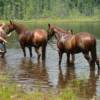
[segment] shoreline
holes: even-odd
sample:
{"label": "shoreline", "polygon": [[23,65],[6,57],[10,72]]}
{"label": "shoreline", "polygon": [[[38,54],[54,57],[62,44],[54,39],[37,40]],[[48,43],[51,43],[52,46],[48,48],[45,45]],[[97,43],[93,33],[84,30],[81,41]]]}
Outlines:
{"label": "shoreline", "polygon": [[[63,18],[65,19],[59,18],[45,18],[33,19],[27,20],[29,19],[12,19],[12,20],[20,22],[23,22],[32,23],[30,22],[34,23],[33,22],[37,24],[40,23],[45,23],[43,24],[48,23],[77,23],[84,22],[82,23],[87,22],[100,22],[100,19],[98,18],[92,17],[94,18]],[[8,22],[10,20],[0,20],[0,23],[4,22]]]}

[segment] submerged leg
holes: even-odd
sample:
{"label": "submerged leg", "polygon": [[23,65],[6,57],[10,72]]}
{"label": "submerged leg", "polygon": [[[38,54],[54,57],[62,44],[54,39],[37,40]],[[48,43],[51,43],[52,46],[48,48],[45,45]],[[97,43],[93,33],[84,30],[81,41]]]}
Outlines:
{"label": "submerged leg", "polygon": [[23,53],[24,53],[24,57],[26,57],[26,52],[25,47],[22,47]]}
{"label": "submerged leg", "polygon": [[35,50],[37,54],[38,57],[37,58],[38,63],[40,63],[40,58],[41,54],[40,49],[41,51],[41,47],[37,48],[35,48]]}
{"label": "submerged leg", "polygon": [[67,53],[67,64],[70,64],[70,53]]}
{"label": "submerged leg", "polygon": [[23,51],[24,55],[24,57],[26,57],[26,53],[25,46],[23,42],[20,42],[20,45]]}
{"label": "submerged leg", "polygon": [[30,57],[32,57],[32,47],[30,45],[29,49]]}
{"label": "submerged leg", "polygon": [[42,50],[42,62],[45,63],[46,55],[46,45],[47,44],[43,45]]}
{"label": "submerged leg", "polygon": [[72,56],[72,58],[71,63],[74,64],[75,58],[75,54],[71,54]]}
{"label": "submerged leg", "polygon": [[91,60],[91,59],[89,55],[89,52],[84,52],[83,54],[85,58],[88,62],[89,64]]}
{"label": "submerged leg", "polygon": [[99,58],[97,58],[96,61],[97,67],[98,65],[98,70],[100,70],[100,65]]}
{"label": "submerged leg", "polygon": [[59,54],[59,67],[61,65],[62,55],[64,53],[59,50],[58,52]]}
{"label": "submerged leg", "polygon": [[94,62],[90,62],[92,61],[89,55],[89,51],[84,53],[83,52],[84,56],[90,65],[90,70],[95,70],[95,62],[93,61]]}

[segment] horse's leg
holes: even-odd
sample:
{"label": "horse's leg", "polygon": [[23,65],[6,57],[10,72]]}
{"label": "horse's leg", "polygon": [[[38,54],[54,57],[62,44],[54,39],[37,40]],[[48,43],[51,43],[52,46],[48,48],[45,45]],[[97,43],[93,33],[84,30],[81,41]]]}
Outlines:
{"label": "horse's leg", "polygon": [[59,67],[61,64],[62,56],[63,52],[59,50],[58,52],[59,54]]}
{"label": "horse's leg", "polygon": [[90,70],[95,70],[95,63],[92,63],[91,65],[91,59],[89,55],[89,51],[85,52],[83,52],[85,58],[88,62],[90,66]]}
{"label": "horse's leg", "polygon": [[20,45],[23,51],[24,55],[25,58],[26,56],[26,52],[24,43],[20,41]]}
{"label": "horse's leg", "polygon": [[90,65],[90,70],[95,70],[95,62],[91,63],[91,59],[89,55],[89,51],[83,53],[84,55],[84,56]]}
{"label": "horse's leg", "polygon": [[75,58],[75,54],[71,54],[72,56],[72,58],[71,63],[74,64]]}
{"label": "horse's leg", "polygon": [[45,63],[46,53],[46,44],[47,46],[46,42],[42,47],[42,62]]}
{"label": "horse's leg", "polygon": [[87,52],[83,52],[83,54],[85,58],[88,62],[89,63],[90,63],[90,59],[91,60],[89,55],[89,51]]}
{"label": "horse's leg", "polygon": [[40,63],[40,59],[41,53],[40,51],[41,47],[37,47],[39,48],[35,48],[35,50],[37,54],[38,57],[37,58],[38,63]]}
{"label": "horse's leg", "polygon": [[67,53],[67,64],[70,64],[70,53]]}
{"label": "horse's leg", "polygon": [[100,65],[99,58],[96,58],[96,63],[98,67],[98,70],[100,70]]}
{"label": "horse's leg", "polygon": [[29,49],[30,57],[32,57],[32,47],[30,45]]}
{"label": "horse's leg", "polygon": [[23,53],[24,53],[24,57],[26,57],[26,52],[25,47],[22,47]]}

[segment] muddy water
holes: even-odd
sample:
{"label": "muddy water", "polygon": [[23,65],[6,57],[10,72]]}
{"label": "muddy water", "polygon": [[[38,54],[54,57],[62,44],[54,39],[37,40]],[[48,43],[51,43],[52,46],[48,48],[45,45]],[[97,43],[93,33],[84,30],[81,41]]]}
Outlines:
{"label": "muddy water", "polygon": [[[9,42],[7,48],[7,53],[4,59],[0,59],[0,73],[9,73],[11,81],[12,82],[16,82],[20,85],[21,85],[24,91],[30,92],[35,90],[39,88],[40,89],[43,91],[45,91],[51,89],[58,91],[58,89],[69,87],[72,88],[78,88],[78,93],[79,97],[83,98],[83,99],[87,100],[91,98],[96,98],[96,100],[99,100],[100,96],[100,77],[97,72],[97,65],[95,72],[91,72],[89,68],[89,66],[87,62],[84,58],[82,54],[76,54],[75,60],[75,64],[70,66],[69,67],[66,63],[66,55],[63,55],[63,57],[62,64],[60,68],[58,66],[58,55],[55,41],[52,38],[52,41],[50,41],[47,47],[46,64],[47,65],[43,66],[42,65],[37,63],[37,56],[33,47],[33,56],[30,60],[28,49],[27,50],[27,56],[25,59],[23,56],[22,49],[21,51],[18,41],[18,37],[17,39],[16,35],[12,35],[12,36],[9,40]],[[97,40],[97,53],[100,59],[100,34],[100,24],[98,23],[84,23],[80,24],[76,23],[77,24],[70,23],[72,24],[66,25],[68,24],[58,25],[66,29],[67,26],[69,30],[71,28],[75,30],[76,30],[76,32],[83,30],[93,33],[96,36]],[[41,27],[47,27],[41,25]]]}

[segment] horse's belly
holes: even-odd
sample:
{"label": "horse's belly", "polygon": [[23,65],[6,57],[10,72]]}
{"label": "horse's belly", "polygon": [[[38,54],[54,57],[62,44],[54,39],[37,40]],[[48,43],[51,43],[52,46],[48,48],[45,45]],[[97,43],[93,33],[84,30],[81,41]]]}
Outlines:
{"label": "horse's belly", "polygon": [[69,49],[68,51],[68,49],[65,51],[73,54],[78,53],[82,52],[81,51],[80,49]]}

